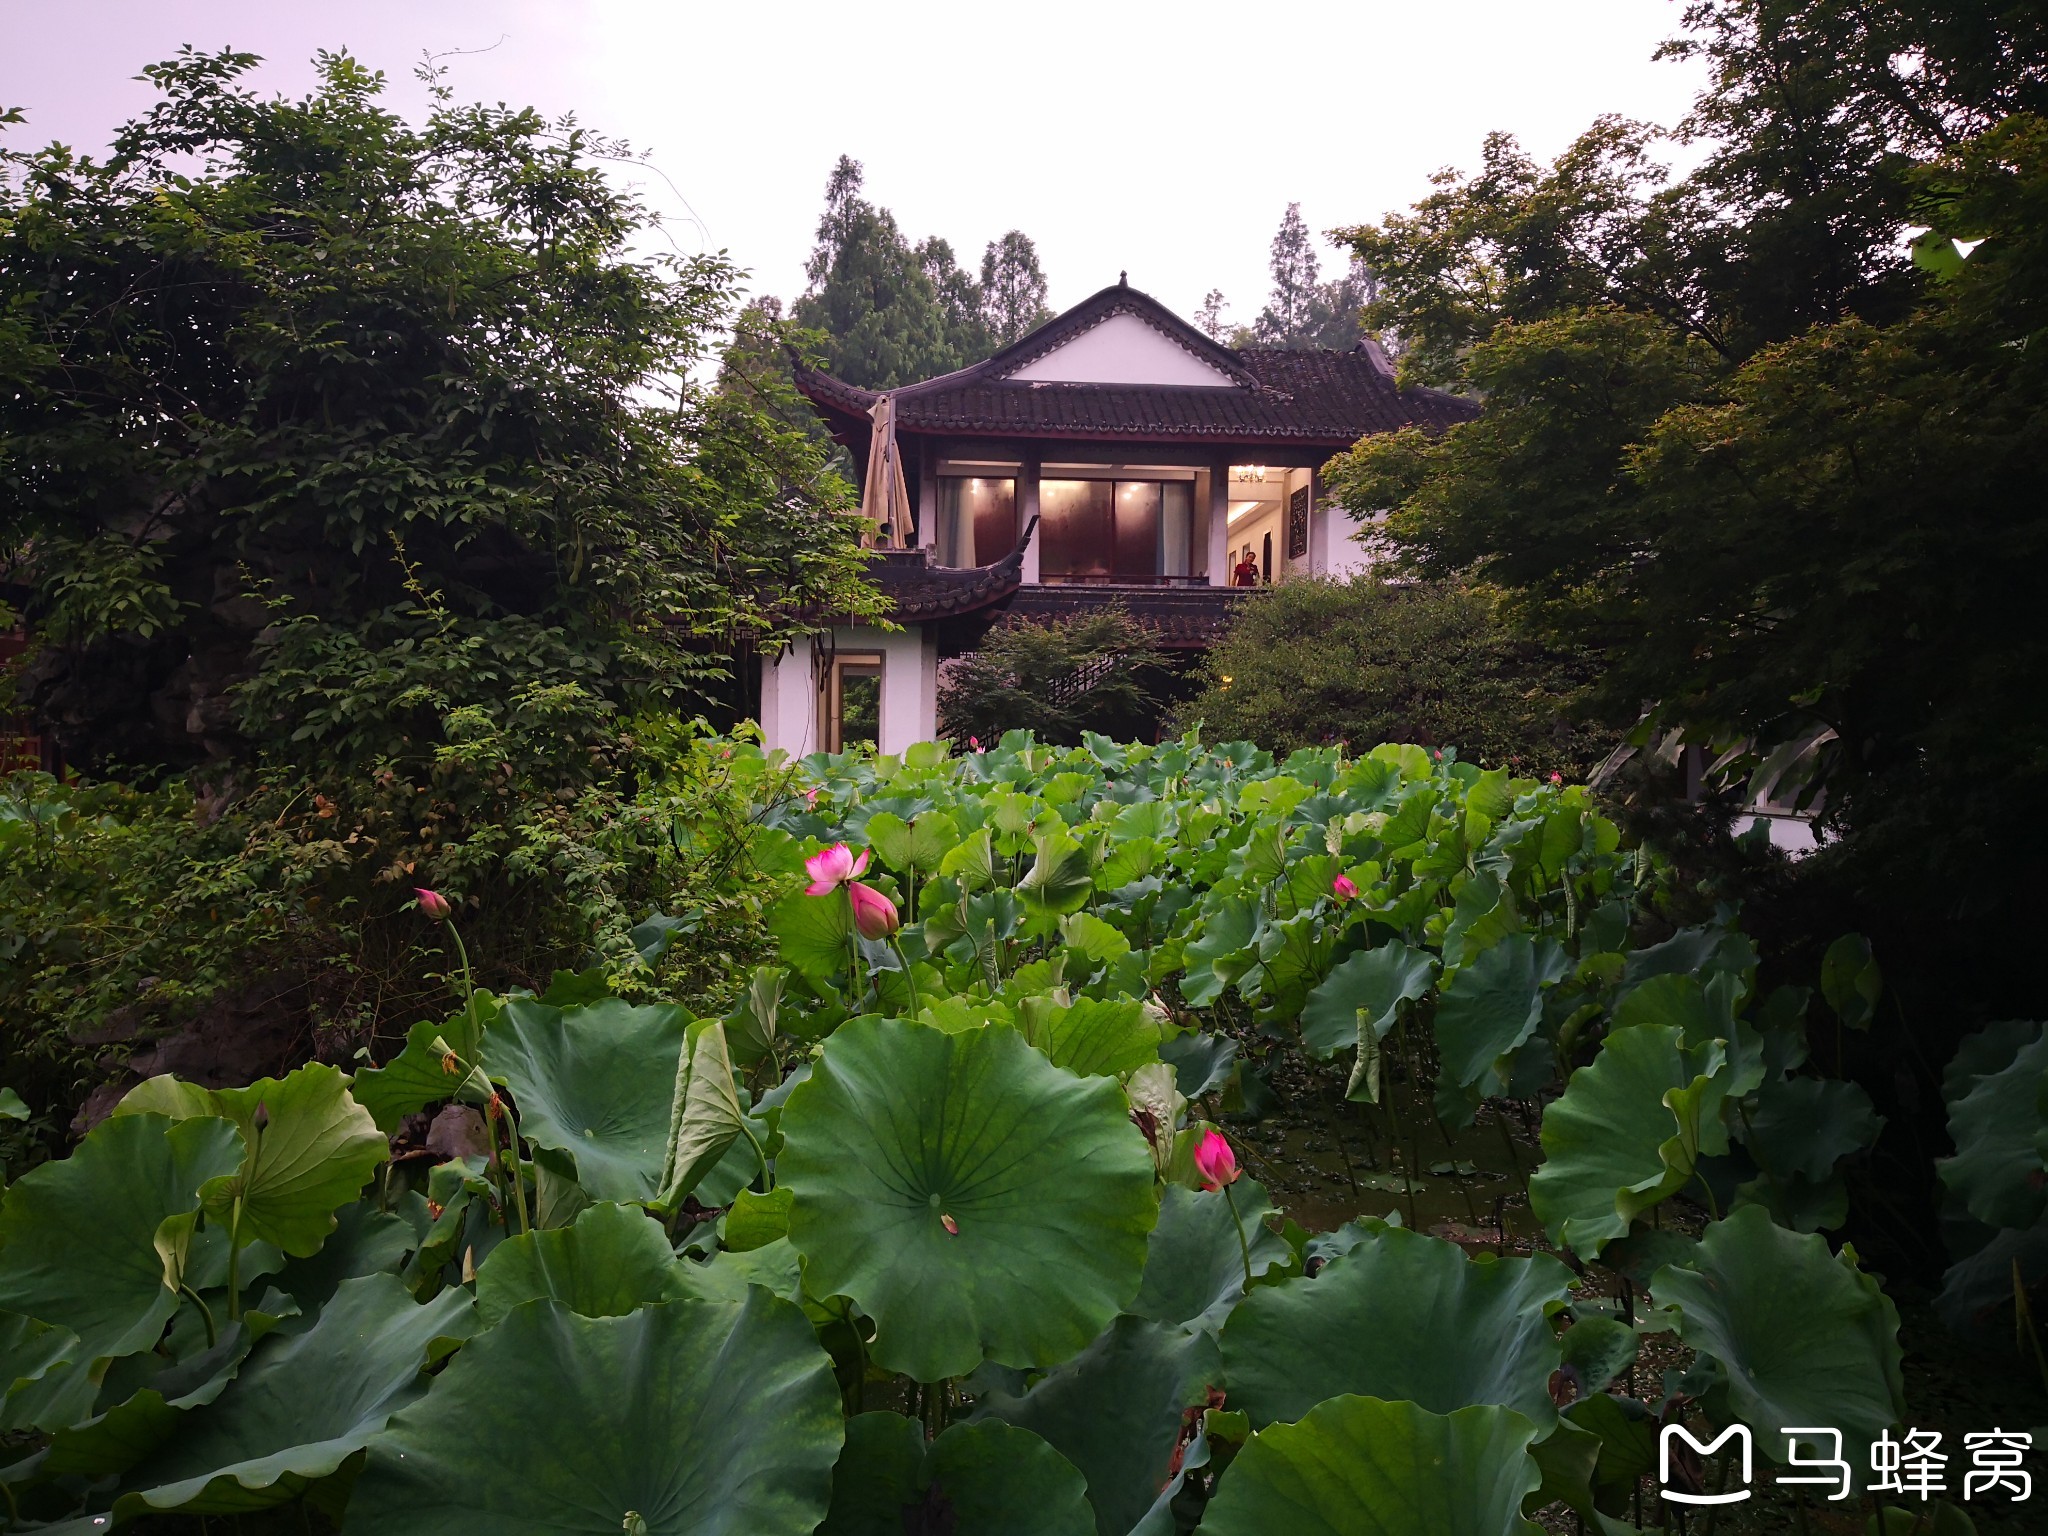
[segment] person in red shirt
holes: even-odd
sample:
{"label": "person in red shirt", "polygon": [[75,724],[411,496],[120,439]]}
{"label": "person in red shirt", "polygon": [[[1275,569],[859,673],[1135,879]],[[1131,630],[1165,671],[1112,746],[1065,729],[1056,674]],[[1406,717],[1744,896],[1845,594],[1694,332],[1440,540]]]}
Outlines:
{"label": "person in red shirt", "polygon": [[1260,583],[1260,575],[1258,566],[1247,547],[1241,555],[1239,560],[1232,572],[1232,585],[1238,587],[1257,587]]}

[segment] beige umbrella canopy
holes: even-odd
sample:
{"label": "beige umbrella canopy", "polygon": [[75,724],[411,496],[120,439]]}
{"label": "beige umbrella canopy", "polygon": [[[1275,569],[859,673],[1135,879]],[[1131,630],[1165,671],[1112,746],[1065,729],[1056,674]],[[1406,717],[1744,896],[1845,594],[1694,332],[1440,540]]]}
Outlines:
{"label": "beige umbrella canopy", "polygon": [[863,533],[863,544],[891,543],[900,548],[910,548],[912,536],[909,499],[896,436],[893,397],[884,393],[869,412],[873,422],[871,445],[860,510],[868,526]]}

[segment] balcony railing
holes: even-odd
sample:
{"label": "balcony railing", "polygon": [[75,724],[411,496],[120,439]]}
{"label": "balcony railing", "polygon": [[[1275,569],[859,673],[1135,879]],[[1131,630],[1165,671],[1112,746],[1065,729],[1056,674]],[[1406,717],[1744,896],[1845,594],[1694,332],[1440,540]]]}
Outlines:
{"label": "balcony railing", "polygon": [[1201,588],[1211,585],[1205,575],[1075,574],[1041,573],[1040,584],[1052,586]]}

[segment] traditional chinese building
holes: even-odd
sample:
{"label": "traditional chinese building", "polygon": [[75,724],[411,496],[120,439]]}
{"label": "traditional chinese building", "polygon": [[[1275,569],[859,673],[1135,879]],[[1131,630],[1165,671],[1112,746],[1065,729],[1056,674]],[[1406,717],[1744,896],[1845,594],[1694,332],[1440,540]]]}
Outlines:
{"label": "traditional chinese building", "polygon": [[1439,391],[1398,387],[1387,355],[1371,340],[1350,351],[1225,348],[1140,291],[1120,281],[972,367],[882,393],[799,368],[797,384],[856,460],[883,549],[871,570],[901,632],[851,625],[762,662],[761,720],[768,745],[797,753],[839,749],[870,734],[889,753],[935,735],[939,668],[1005,618],[1047,618],[1118,602],[1170,649],[1199,649],[1216,640],[1255,587],[1306,575],[1341,575],[1371,562],[1351,515],[1322,495],[1319,466],[1364,436],[1415,425],[1437,430],[1476,414],[1473,403]]}

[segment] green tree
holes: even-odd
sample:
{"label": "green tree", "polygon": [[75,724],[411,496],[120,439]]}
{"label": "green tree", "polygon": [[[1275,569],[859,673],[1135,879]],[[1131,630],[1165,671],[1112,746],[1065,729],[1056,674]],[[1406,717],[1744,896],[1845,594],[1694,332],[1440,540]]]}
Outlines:
{"label": "green tree", "polygon": [[530,690],[569,687],[602,710],[702,701],[722,683],[735,634],[797,623],[809,604],[862,598],[844,490],[811,444],[743,396],[700,389],[689,378],[733,314],[738,274],[721,259],[642,259],[631,252],[650,216],[609,182],[589,134],[526,111],[457,104],[439,84],[426,122],[413,127],[377,103],[383,80],[343,54],[322,54],[320,87],[304,100],[260,100],[241,83],[255,56],[186,52],[146,72],[161,98],[96,160],[59,146],[0,154],[0,551],[41,642],[16,691],[76,764],[174,764],[264,749],[301,764],[428,754],[448,740],[437,720],[458,705],[500,712]]}
{"label": "green tree", "polygon": [[941,674],[938,707],[940,733],[962,743],[971,736],[991,743],[1010,729],[1030,729],[1043,741],[1066,746],[1079,745],[1084,731],[1128,738],[1143,733],[1171,685],[1170,664],[1149,633],[1121,607],[1112,603],[1085,615],[1055,620],[1006,623],[993,630],[978,649],[948,663]]}
{"label": "green tree", "polygon": [[1047,283],[1033,242],[1021,230],[1012,230],[986,247],[981,264],[982,315],[995,347],[1007,346],[1053,316],[1046,303]]}
{"label": "green tree", "polygon": [[[842,155],[829,178],[815,246],[807,263],[808,289],[790,308],[793,322],[823,335],[822,366],[837,377],[868,388],[889,388],[949,371],[967,361],[955,345],[961,315],[956,314],[950,327],[947,307],[919,255],[902,234],[893,214],[861,197],[864,172],[860,163]],[[949,247],[945,247],[945,266],[958,270]]]}
{"label": "green tree", "polygon": [[[1810,765],[1838,844],[1810,867],[1904,955],[1926,960],[2006,907],[2048,851],[2037,825],[2010,816],[2048,786],[2048,728],[2025,683],[2048,667],[2028,576],[2048,540],[2039,401],[2040,282],[2048,219],[2041,108],[2048,105],[2048,21],[2028,7],[1705,0],[1667,52],[1705,59],[1712,73],[1683,131],[1711,144],[1698,169],[1674,181],[1656,161],[1653,130],[1604,118],[1549,167],[1494,137],[1475,176],[1447,175],[1414,209],[1352,232],[1353,247],[1383,284],[1366,320],[1403,337],[1408,374],[1482,395],[1487,413],[1432,440],[1413,433],[1365,441],[1332,471],[1338,494],[1355,508],[1391,509],[1386,530],[1419,573],[1470,572],[1502,589],[1507,613],[1531,635],[1600,652],[1606,717],[1677,729],[1738,772],[1783,765],[1765,754],[1824,738]],[[1935,226],[1909,253],[1901,229]]]}
{"label": "green tree", "polygon": [[997,344],[987,318],[983,287],[960,265],[950,243],[935,235],[919,242],[914,252],[919,266],[931,284],[944,320],[946,346],[951,355],[971,362],[989,354]]}
{"label": "green tree", "polygon": [[1363,573],[1347,581],[1295,580],[1264,590],[1246,605],[1227,636],[1209,652],[1201,670],[1204,691],[1175,711],[1180,722],[1200,725],[1209,740],[1249,739],[1279,754],[1341,740],[1360,753],[1384,741],[1457,748],[1461,758],[1530,775],[1555,771],[1581,778],[1616,744],[1614,734],[1587,727],[1573,707],[1595,670],[1588,655],[1560,651],[1514,635],[1501,621],[1493,593],[1458,583],[1397,583]]}

